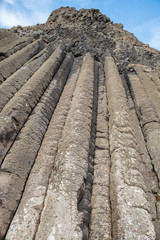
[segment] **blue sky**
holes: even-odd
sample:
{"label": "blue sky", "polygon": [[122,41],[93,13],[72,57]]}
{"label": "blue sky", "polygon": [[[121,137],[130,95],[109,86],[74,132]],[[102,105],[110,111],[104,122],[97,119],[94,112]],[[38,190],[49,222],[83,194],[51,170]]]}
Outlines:
{"label": "blue sky", "polygon": [[141,41],[148,44],[152,47],[156,48],[160,50],[160,0],[98,0],[37,0],[0,0],[0,28],[9,28],[13,26],[20,25],[24,26],[37,24],[38,23],[44,23],[47,19],[52,10],[56,9],[62,6],[71,6],[77,9],[86,8],[98,8],[102,13],[107,15],[115,23],[121,23],[124,25],[124,29],[128,31],[133,33]]}

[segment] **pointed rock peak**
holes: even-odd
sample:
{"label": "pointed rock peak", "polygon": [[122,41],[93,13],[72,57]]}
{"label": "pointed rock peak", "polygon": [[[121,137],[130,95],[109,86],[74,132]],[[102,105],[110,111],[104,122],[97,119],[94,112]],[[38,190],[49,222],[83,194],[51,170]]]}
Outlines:
{"label": "pointed rock peak", "polygon": [[68,22],[83,21],[87,21],[91,22],[95,21],[110,22],[110,20],[107,16],[103,14],[97,9],[80,9],[79,11],[77,10],[73,7],[62,7],[53,11],[52,12],[49,17],[46,23],[49,24],[51,24],[55,22],[57,23],[57,22],[61,23],[66,21]]}

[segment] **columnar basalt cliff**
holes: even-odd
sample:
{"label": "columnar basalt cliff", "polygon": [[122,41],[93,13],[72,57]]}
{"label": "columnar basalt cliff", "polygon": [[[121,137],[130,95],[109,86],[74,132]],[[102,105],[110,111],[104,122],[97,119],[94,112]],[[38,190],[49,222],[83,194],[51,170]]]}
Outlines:
{"label": "columnar basalt cliff", "polygon": [[88,10],[82,9],[78,11],[74,8],[64,7],[52,12],[46,23],[30,27],[15,27],[9,30],[1,29],[0,34],[0,181],[0,240],[125,240],[160,240],[160,87],[160,52],[142,43],[132,34],[124,30],[122,24],[115,24],[107,17],[95,9]]}

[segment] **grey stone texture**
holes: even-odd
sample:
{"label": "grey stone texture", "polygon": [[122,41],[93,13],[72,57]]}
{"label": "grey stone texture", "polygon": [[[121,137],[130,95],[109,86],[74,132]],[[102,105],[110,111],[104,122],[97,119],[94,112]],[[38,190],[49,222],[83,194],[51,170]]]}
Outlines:
{"label": "grey stone texture", "polygon": [[74,8],[62,7],[51,13],[46,23],[25,27],[18,26],[11,29],[0,29],[0,240],[127,240],[160,240],[160,234],[160,79],[160,52],[139,41],[134,35],[123,30],[123,24],[115,24],[97,9],[82,9],[78,11]]}
{"label": "grey stone texture", "polygon": [[111,239],[111,212],[110,205],[109,190],[109,186],[110,178],[109,180],[110,170],[110,157],[109,150],[108,127],[108,123],[107,119],[108,115],[107,103],[106,90],[104,72],[102,66],[99,71],[99,81],[98,102],[97,117],[96,136],[95,147],[94,170],[94,176],[91,202],[92,208],[89,239],[92,240],[100,239],[109,240]]}
{"label": "grey stone texture", "polygon": [[142,175],[139,170],[140,155],[137,148],[135,133],[134,132],[127,102],[121,79],[118,72],[115,64],[113,58],[109,56],[110,57],[106,57],[105,67],[108,103],[109,119],[109,139],[111,159],[111,168],[110,183],[112,187],[110,191],[111,196],[113,232],[113,239],[149,239],[155,239],[155,232],[150,212],[150,206],[147,200],[146,193],[146,186]]}
{"label": "grey stone texture", "polygon": [[52,45],[49,45],[32,58],[18,70],[13,74],[5,81],[0,85],[0,112],[7,103],[15,94],[31,77],[40,67],[47,59],[50,56],[54,49]]}
{"label": "grey stone texture", "polygon": [[54,75],[57,71],[63,59],[65,54],[64,52],[64,48],[58,47],[50,57],[38,70],[23,86],[5,106],[0,114],[0,136],[2,143],[0,147],[0,162],[2,162],[4,157],[10,146],[13,142],[16,136],[29,116],[29,115],[43,94],[48,85],[51,81]]}
{"label": "grey stone texture", "polygon": [[1,83],[8,78],[12,74],[22,66],[31,58],[39,52],[43,47],[43,41],[41,40],[39,40],[30,44],[18,51],[14,54],[0,62],[0,83]]}
{"label": "grey stone texture", "polygon": [[23,48],[33,41],[32,38],[28,37],[20,37],[16,34],[11,31],[10,31],[7,29],[0,29],[0,61],[1,61],[8,57],[12,54]]}
{"label": "grey stone texture", "polygon": [[[33,239],[36,233],[40,217],[43,207],[47,189],[48,187],[48,183],[51,172],[54,166],[56,154],[58,149],[58,144],[62,135],[62,130],[65,124],[66,119],[73,95],[74,90],[78,76],[81,64],[81,60],[74,60],[73,67],[71,71],[63,92],[55,110],[52,118],[49,125],[43,141],[42,145],[36,158],[35,163],[32,169],[24,191],[23,198],[21,202],[7,234],[6,239],[14,239],[18,238],[29,239]],[[24,227],[24,222],[26,223]]]}
{"label": "grey stone texture", "polygon": [[[42,97],[27,122],[18,136],[18,140],[14,142],[13,146],[9,153],[4,160],[1,166],[2,178],[5,173],[8,179],[7,185],[3,187],[0,191],[1,199],[1,204],[0,211],[3,221],[1,227],[1,231],[3,234],[3,229],[7,229],[7,225],[4,223],[9,219],[11,215],[15,210],[20,199],[24,186],[26,180],[34,162],[36,156],[44,135],[57,102],[69,73],[70,69],[72,65],[72,56],[68,55],[62,64],[59,70]],[[11,204],[9,199],[14,199]]]}
{"label": "grey stone texture", "polygon": [[[82,214],[79,213],[77,207],[77,197],[78,191],[84,183],[87,174],[89,145],[91,121],[91,111],[93,99],[94,67],[94,59],[88,54],[84,57],[81,70],[74,93],[70,109],[67,117],[65,126],[62,134],[62,138],[59,143],[57,155],[55,161],[55,165],[50,177],[48,188],[46,196],[43,210],[41,214],[40,224],[35,239],[47,239],[51,238],[73,239],[82,239],[82,233],[81,229],[82,219]],[[81,188],[81,194],[84,194]],[[63,205],[63,211],[61,210]]]}

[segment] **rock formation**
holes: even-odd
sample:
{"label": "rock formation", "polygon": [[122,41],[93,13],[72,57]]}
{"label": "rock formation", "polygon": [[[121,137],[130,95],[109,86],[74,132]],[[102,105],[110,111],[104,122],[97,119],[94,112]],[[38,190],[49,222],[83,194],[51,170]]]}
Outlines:
{"label": "rock formation", "polygon": [[1,29],[0,34],[0,188],[0,240],[116,240],[160,240],[160,91],[160,52],[139,41],[134,35],[123,30],[122,24],[115,24],[108,18],[96,9],[88,9],[61,8],[52,12],[46,23],[30,27],[15,27],[9,30]]}

